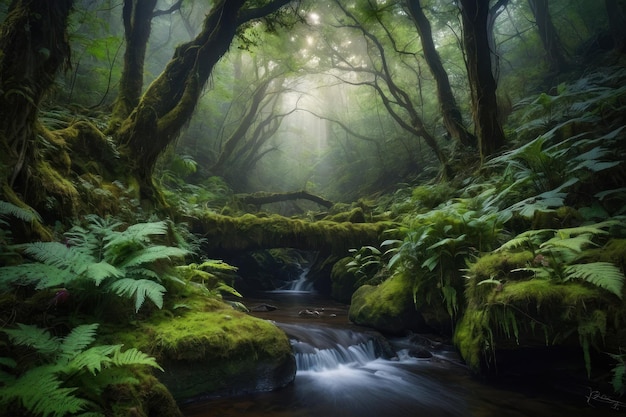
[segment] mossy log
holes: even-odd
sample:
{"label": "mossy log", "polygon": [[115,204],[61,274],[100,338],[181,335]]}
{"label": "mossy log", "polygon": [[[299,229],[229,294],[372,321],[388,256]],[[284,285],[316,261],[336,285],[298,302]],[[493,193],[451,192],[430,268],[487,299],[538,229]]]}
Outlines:
{"label": "mossy log", "polygon": [[340,254],[345,255],[350,248],[358,248],[365,245],[377,245],[383,240],[391,237],[387,234],[382,234],[398,226],[391,222],[362,223],[336,222],[324,220],[318,221],[309,221],[274,215],[264,217],[248,214],[238,217],[232,217],[210,213],[206,213],[203,217],[191,219],[191,228],[193,232],[202,235],[206,240],[205,246],[208,250],[223,251],[245,251],[275,248],[289,248],[318,251],[324,254]]}
{"label": "mossy log", "polygon": [[327,208],[331,208],[334,204],[333,202],[317,195],[312,194],[306,191],[302,190],[292,192],[278,193],[258,192],[258,193],[242,195],[236,197],[245,204],[250,204],[258,206],[265,204],[302,199],[309,200]]}

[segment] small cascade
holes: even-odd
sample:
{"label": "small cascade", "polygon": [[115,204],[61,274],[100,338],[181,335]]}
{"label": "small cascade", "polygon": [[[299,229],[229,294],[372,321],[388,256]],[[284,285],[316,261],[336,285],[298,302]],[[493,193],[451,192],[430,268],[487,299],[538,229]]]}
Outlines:
{"label": "small cascade", "polygon": [[313,283],[307,279],[307,275],[310,270],[306,269],[302,271],[302,272],[296,280],[290,282],[288,286],[287,291],[302,292],[309,292],[313,291]]}
{"label": "small cascade", "polygon": [[285,292],[294,293],[310,293],[314,292],[313,283],[307,279],[307,275],[310,269],[306,268],[301,271],[299,276],[295,279],[286,283],[285,285],[281,287],[276,290],[269,292],[281,293]]}
{"label": "small cascade", "polygon": [[296,358],[297,371],[324,371],[338,368],[342,365],[364,365],[369,362],[375,360],[377,356],[374,341],[370,340],[367,342],[346,347],[339,345],[333,348],[321,349],[315,348],[310,345],[295,341],[292,342]]}
{"label": "small cascade", "polygon": [[290,337],[295,356],[298,371],[324,371],[338,368],[342,366],[361,366],[382,356],[385,350],[380,345],[380,341],[374,335],[345,329],[337,329],[328,327],[277,323]]}

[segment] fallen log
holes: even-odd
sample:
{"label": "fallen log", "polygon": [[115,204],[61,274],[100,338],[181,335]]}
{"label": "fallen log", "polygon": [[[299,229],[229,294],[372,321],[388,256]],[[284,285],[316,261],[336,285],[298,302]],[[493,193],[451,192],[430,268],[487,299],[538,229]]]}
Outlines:
{"label": "fallen log", "polygon": [[303,190],[299,191],[280,193],[258,192],[251,194],[237,195],[238,199],[245,204],[251,204],[256,206],[260,206],[264,204],[287,201],[302,199],[305,199],[316,203],[327,208],[331,208],[334,204],[333,202],[317,195],[312,194],[306,191]]}

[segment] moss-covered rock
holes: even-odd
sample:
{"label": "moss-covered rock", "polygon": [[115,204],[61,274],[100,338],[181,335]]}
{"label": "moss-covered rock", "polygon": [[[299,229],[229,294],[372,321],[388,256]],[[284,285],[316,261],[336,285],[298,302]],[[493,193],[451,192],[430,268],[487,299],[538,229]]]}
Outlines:
{"label": "moss-covered rock", "polygon": [[581,280],[563,282],[557,278],[551,279],[534,277],[532,268],[540,261],[529,251],[503,252],[490,253],[480,258],[468,271],[469,279],[466,294],[468,305],[464,315],[456,325],[454,341],[464,359],[475,372],[488,373],[497,368],[502,372],[502,363],[494,364],[504,351],[510,359],[513,353],[531,350],[542,351],[548,346],[583,351],[579,356],[581,367],[590,366],[590,355],[593,349],[605,351],[619,351],[619,342],[612,336],[619,333],[620,323],[624,318],[624,304],[618,297],[603,289]]}
{"label": "moss-covered rock", "polygon": [[234,310],[229,306],[217,300],[206,300],[201,303],[196,300],[177,310],[183,312],[178,315],[172,315],[162,311],[144,323],[137,323],[137,327],[131,331],[117,332],[111,336],[119,342],[134,346],[154,356],[165,371],[156,375],[178,401],[184,401],[205,396],[238,394],[246,392],[269,391],[289,384],[295,376],[296,366],[290,343],[284,332],[271,323]]}
{"label": "moss-covered rock", "polygon": [[347,269],[347,264],[353,260],[351,257],[345,257],[340,259],[333,265],[330,276],[331,282],[331,296],[336,300],[345,303],[350,303],[353,295],[358,286],[357,283],[358,279],[354,272]]}
{"label": "moss-covered rock", "polygon": [[406,274],[397,274],[377,286],[363,285],[354,292],[349,312],[349,317],[354,323],[371,327],[388,334],[400,334],[408,330],[419,331],[426,331],[424,320],[420,313],[415,308],[412,295],[412,280]]}

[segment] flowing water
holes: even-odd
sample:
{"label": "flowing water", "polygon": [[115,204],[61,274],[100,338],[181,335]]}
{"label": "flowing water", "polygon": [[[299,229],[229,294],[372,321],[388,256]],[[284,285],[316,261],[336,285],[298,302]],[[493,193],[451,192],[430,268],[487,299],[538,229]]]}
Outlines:
{"label": "flowing water", "polygon": [[274,311],[252,313],[257,316],[274,322],[290,336],[298,368],[294,383],[278,391],[211,400],[184,406],[183,412],[186,417],[225,416],[304,417],[508,417],[597,417],[622,415],[624,404],[583,391],[565,394],[544,381],[539,380],[513,388],[489,385],[476,380],[470,375],[452,348],[441,343],[433,343],[426,354],[415,355],[415,340],[429,340],[422,337],[392,339],[388,341],[371,331],[351,324],[347,317],[347,307],[321,296],[298,289],[294,291],[277,291],[263,294],[258,299],[246,299],[247,306],[266,305],[277,307]]}

